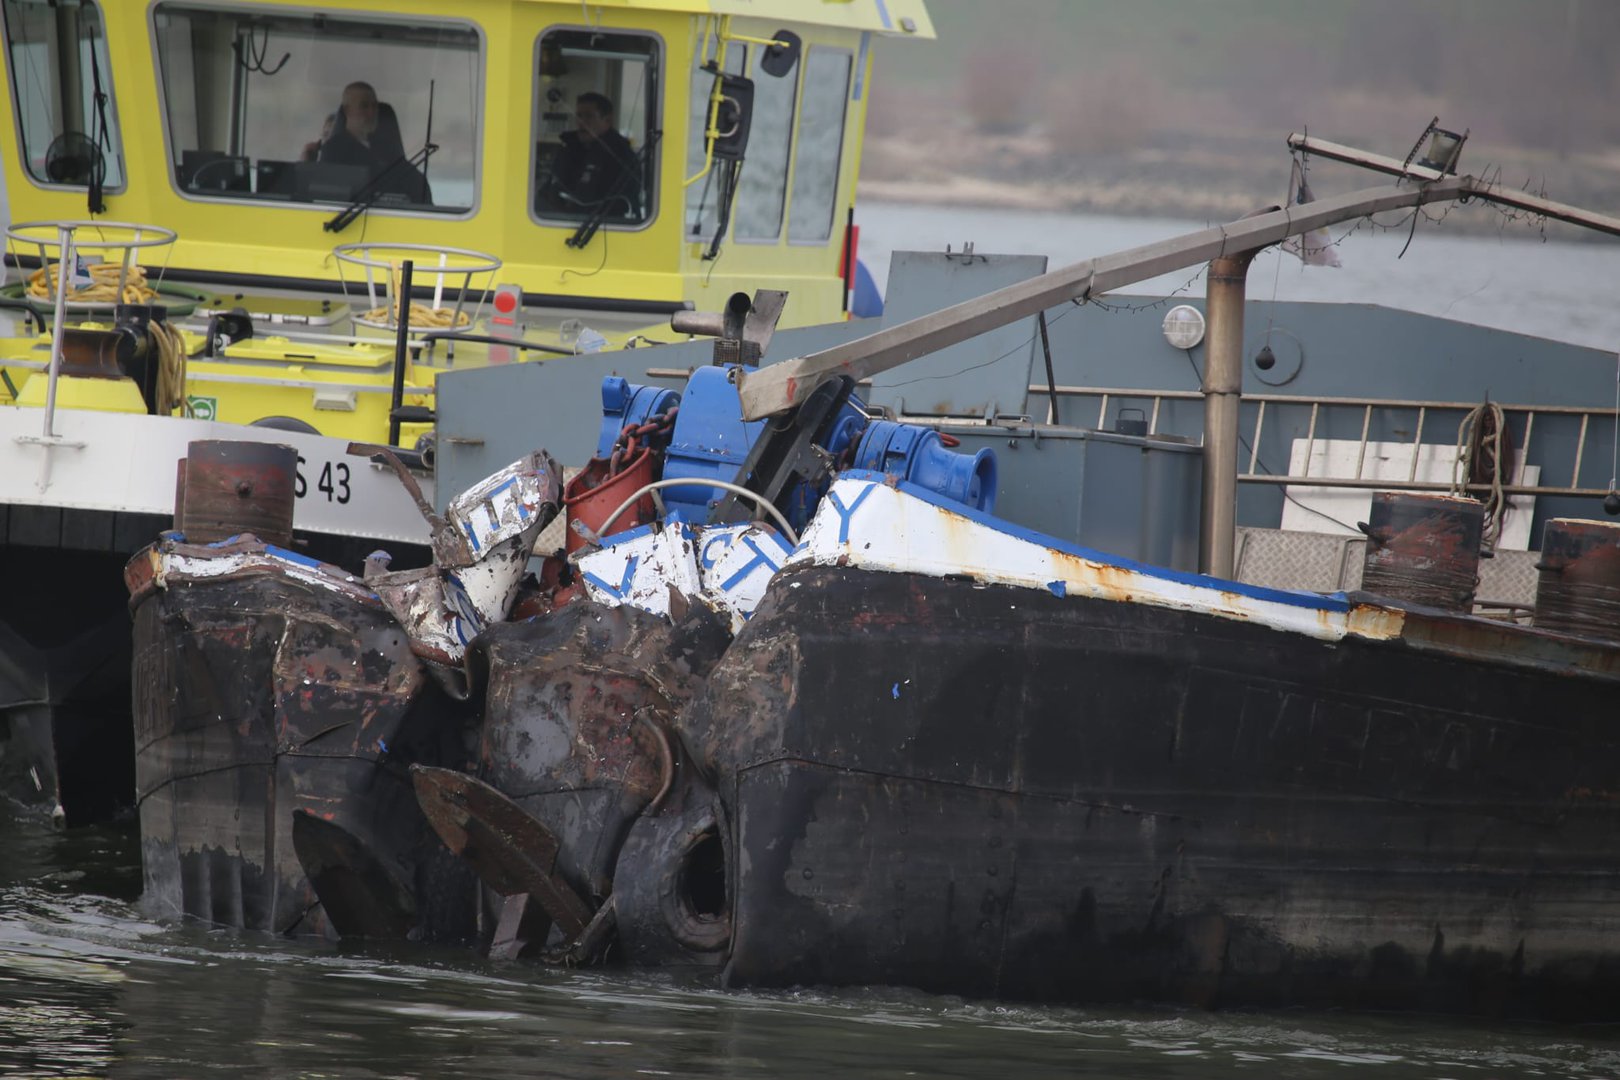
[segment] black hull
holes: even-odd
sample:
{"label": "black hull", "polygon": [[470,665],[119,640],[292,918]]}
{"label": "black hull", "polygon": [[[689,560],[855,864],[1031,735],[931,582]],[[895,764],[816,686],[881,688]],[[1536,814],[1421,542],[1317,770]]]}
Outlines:
{"label": "black hull", "polygon": [[[0,525],[10,524],[9,537],[26,541],[8,543],[3,550],[15,574],[0,597],[0,796],[50,811],[60,806],[68,826],[106,820],[133,805],[133,757],[129,732],[130,652],[128,602],[121,575],[131,550],[155,536],[158,520],[141,515],[97,515],[73,511],[71,524],[38,508],[0,507]],[[105,550],[105,544],[134,541],[126,550]]]}
{"label": "black hull", "polygon": [[[928,577],[837,568],[786,571],[683,717],[683,735],[714,777],[730,818],[732,944],[727,976],[738,985],[894,983],[977,996],[1076,1001],[1155,999],[1214,1005],[1345,1005],[1614,1020],[1620,1013],[1620,872],[1611,850],[1620,816],[1620,731],[1614,724],[1620,650],[1463,619],[1409,613],[1404,640],[1326,642],[1206,614]],[[1507,642],[1524,643],[1537,665],[1486,661]],[[1586,672],[1558,669],[1577,654]]]}
{"label": "black hull", "polygon": [[[128,812],[135,802],[135,763],[130,731],[132,694],[129,596],[122,576],[129,557],[173,524],[171,516],[24,506],[0,506],[0,537],[7,562],[17,571],[0,596],[0,797],[50,810],[60,805],[69,827],[105,820]],[[358,566],[378,542],[373,539],[299,533],[296,545],[301,553],[336,564]],[[390,544],[396,568],[424,564],[429,556],[424,545]]]}
{"label": "black hull", "polygon": [[[465,727],[409,647],[406,635],[382,608],[275,574],[263,573],[226,581],[175,583],[137,598],[134,665],[137,796],[141,823],[145,905],[158,916],[192,916],[216,924],[282,933],[397,935],[403,928],[440,938],[471,934],[471,881],[441,849],[417,806],[407,770],[412,761],[466,765]],[[349,849],[369,852],[368,879],[390,884],[396,904],[361,927],[336,925],[309,881],[331,867],[304,868],[299,855],[332,863]],[[298,814],[311,815],[330,828],[294,830]]]}
{"label": "black hull", "polygon": [[629,607],[609,608],[578,599],[560,610],[536,621],[492,625],[479,639],[474,649],[487,674],[479,752],[480,778],[516,803],[557,838],[556,871],[582,895],[599,901],[611,892],[620,848],[634,822],[670,782],[679,748],[666,726],[695,692],[731,640],[729,632],[714,613],[696,606],[678,623]]}

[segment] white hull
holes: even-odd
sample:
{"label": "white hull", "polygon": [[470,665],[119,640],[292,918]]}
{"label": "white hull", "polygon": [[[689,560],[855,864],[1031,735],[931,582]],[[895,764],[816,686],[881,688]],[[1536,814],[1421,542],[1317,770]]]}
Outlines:
{"label": "white hull", "polygon": [[[390,470],[347,453],[348,441],[324,436],[182,418],[58,409],[55,416],[54,439],[43,439],[43,411],[33,408],[0,406],[0,504],[114,512],[169,515],[174,512],[177,466],[193,440],[236,440],[285,444],[296,448],[300,459],[294,527],[311,532],[419,544],[429,543],[429,529],[409,494]],[[429,502],[433,498],[430,478],[419,478]]]}

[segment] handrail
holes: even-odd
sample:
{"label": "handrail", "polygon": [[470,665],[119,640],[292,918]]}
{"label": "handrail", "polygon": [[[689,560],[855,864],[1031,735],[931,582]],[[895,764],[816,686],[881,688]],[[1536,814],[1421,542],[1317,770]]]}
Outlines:
{"label": "handrail", "polygon": [[54,416],[59,378],[63,355],[66,297],[74,258],[73,227],[65,223],[58,226],[58,237],[60,256],[57,269],[57,287],[51,339],[51,355],[42,436],[48,440],[54,438]]}
{"label": "handrail", "polygon": [[[1450,491],[1450,480],[1421,480],[1416,475],[1421,447],[1455,448],[1451,441],[1425,443],[1421,437],[1436,413],[1469,413],[1479,402],[1408,399],[1267,394],[1243,394],[1239,403],[1255,406],[1255,416],[1249,439],[1249,471],[1237,474],[1240,483],[1424,491]],[[1361,410],[1358,460],[1364,461],[1371,435],[1373,410],[1416,410],[1418,421],[1403,444],[1411,448],[1412,460],[1405,479],[1318,476],[1308,472],[1316,443],[1324,438],[1319,431],[1325,410]],[[1585,456],[1585,444],[1595,418],[1615,422],[1614,407],[1519,403],[1499,403],[1504,414],[1524,416],[1523,434],[1516,449],[1520,462],[1527,461],[1538,416],[1579,418],[1568,484],[1503,484],[1500,490],[1509,495],[1604,497],[1609,488],[1581,486],[1578,479]],[[1307,472],[1282,474],[1256,472],[1262,431],[1277,407],[1309,409],[1309,420],[1304,435]],[[1166,401],[1200,401],[1201,391],[1059,384],[1054,388],[1059,397],[1099,399],[1098,428],[1105,426],[1110,402],[1140,400],[1152,402],[1148,432],[1157,435],[1161,406]],[[1490,484],[1468,484],[1467,491],[1492,491]],[[1046,385],[1030,384],[1030,394],[1048,394]]]}

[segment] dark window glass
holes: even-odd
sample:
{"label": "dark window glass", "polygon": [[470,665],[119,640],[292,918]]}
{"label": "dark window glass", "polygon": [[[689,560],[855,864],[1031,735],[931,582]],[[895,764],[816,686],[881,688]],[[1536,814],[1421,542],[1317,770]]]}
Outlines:
{"label": "dark window glass", "polygon": [[481,55],[477,34],[466,23],[433,23],[377,17],[364,20],[247,8],[165,3],[154,9],[154,30],[173,175],[181,190],[199,197],[342,203],[375,195],[375,207],[460,212],[476,205]]}
{"label": "dark window glass", "polygon": [[658,43],[653,37],[577,29],[553,29],[539,39],[535,140],[536,144],[534,206],[540,218],[572,222],[594,219],[606,224],[641,224],[653,217],[657,159]]}

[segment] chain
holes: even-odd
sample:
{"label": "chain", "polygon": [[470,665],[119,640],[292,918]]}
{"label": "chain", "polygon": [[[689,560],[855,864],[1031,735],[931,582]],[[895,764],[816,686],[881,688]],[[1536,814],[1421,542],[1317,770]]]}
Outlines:
{"label": "chain", "polygon": [[617,475],[629,461],[633,460],[639,445],[652,443],[653,437],[670,432],[679,410],[679,404],[670,407],[666,412],[640,424],[627,424],[621,431],[614,444],[609,458],[609,476]]}
{"label": "chain", "polygon": [[1089,304],[1111,313],[1121,313],[1136,314],[1161,308],[1189,290],[1208,272],[1206,263],[1184,283],[1167,295],[1155,301],[1140,304],[1120,303],[1110,303],[1094,296],[1073,299],[1074,304]]}

